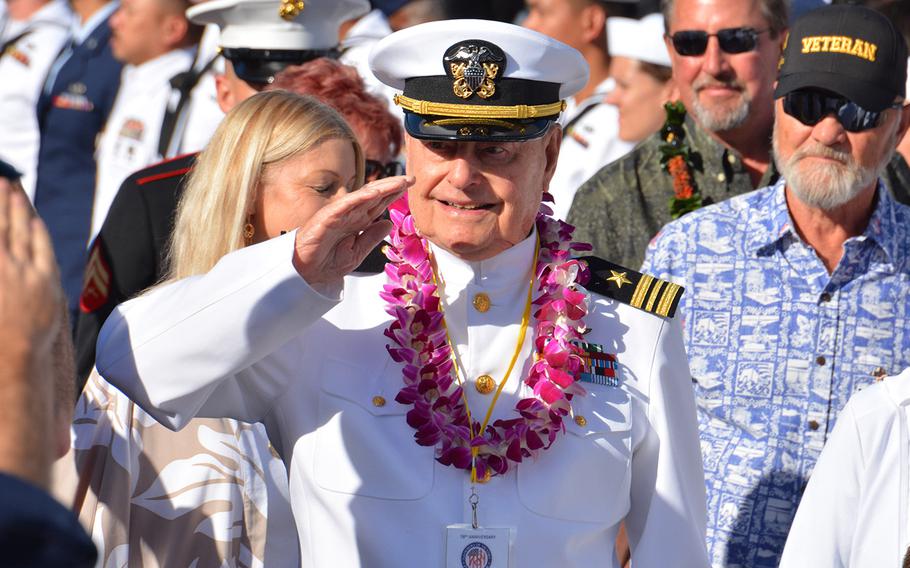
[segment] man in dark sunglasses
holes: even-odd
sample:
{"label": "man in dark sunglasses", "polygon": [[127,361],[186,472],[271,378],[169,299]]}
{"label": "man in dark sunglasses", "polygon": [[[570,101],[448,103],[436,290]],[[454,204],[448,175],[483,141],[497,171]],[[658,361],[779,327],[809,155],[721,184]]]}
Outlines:
{"label": "man in dark sunglasses", "polygon": [[[910,126],[910,107],[905,103],[908,47],[889,20],[876,11],[856,5],[832,5],[810,12],[794,22],[783,53],[774,95],[773,157],[783,177],[775,184],[692,213],[664,227],[649,248],[643,271],[685,285],[686,343],[698,406],[708,505],[707,543],[714,566],[777,567],[803,489],[844,405],[853,393],[883,377],[910,367],[910,314],[902,306],[910,291],[910,212],[885,185],[885,174],[899,141]],[[850,506],[851,489],[843,495],[825,494],[823,507],[801,524],[798,545],[788,543],[789,567],[842,565],[840,554],[854,544],[852,527],[864,525],[860,511]],[[861,545],[864,566],[898,565],[897,546],[884,534]],[[891,552],[889,562],[865,553],[874,549]]]}
{"label": "man in dark sunglasses", "polygon": [[[724,200],[769,184],[777,178],[771,162],[770,145],[773,108],[773,83],[787,21],[787,6],[785,0],[671,0],[664,3],[667,48],[670,54],[675,85],[688,115],[674,140],[687,146],[692,167],[689,173],[705,204]],[[674,178],[663,166],[667,132],[657,132],[624,157],[602,169],[577,191],[568,220],[585,240],[592,242],[598,255],[626,265],[640,265],[648,242],[661,227],[673,218],[671,200],[674,196]]]}

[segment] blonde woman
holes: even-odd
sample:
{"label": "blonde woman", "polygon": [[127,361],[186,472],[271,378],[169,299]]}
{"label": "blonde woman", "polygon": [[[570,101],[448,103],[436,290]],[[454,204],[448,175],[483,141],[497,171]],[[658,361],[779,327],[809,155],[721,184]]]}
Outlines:
{"label": "blonde woman", "polygon": [[[270,446],[264,426],[229,419],[197,418],[179,433],[167,430],[93,371],[78,403],[72,430],[72,450],[58,468],[56,494],[72,505],[99,546],[101,566],[299,566],[299,556],[296,533],[288,502],[286,469],[278,456],[289,449]],[[364,161],[360,145],[342,116],[315,99],[282,91],[257,94],[231,110],[199,157],[180,202],[170,252],[168,281],[206,273],[227,253],[274,237],[303,224],[317,209],[364,184]]]}

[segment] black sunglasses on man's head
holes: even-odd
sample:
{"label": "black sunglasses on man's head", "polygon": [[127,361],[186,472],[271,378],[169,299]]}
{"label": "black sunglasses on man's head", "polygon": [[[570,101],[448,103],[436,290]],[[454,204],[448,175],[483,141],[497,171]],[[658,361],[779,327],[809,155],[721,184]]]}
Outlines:
{"label": "black sunglasses on man's head", "polygon": [[717,33],[712,34],[699,30],[692,30],[678,31],[669,36],[677,53],[684,56],[698,56],[705,53],[710,36],[717,37],[718,43],[721,50],[730,54],[736,54],[751,51],[757,47],[759,35],[770,30],[759,30],[749,27],[720,29]]}

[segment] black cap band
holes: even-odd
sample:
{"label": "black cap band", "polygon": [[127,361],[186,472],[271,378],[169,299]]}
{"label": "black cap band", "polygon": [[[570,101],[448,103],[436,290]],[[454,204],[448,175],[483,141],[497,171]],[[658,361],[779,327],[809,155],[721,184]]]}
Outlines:
{"label": "black cap band", "polygon": [[340,53],[337,49],[313,50],[276,50],[241,48],[222,48],[223,56],[231,61],[235,74],[241,79],[249,83],[258,84],[267,84],[271,83],[275,75],[290,65],[299,65],[321,57],[326,57],[337,59]]}

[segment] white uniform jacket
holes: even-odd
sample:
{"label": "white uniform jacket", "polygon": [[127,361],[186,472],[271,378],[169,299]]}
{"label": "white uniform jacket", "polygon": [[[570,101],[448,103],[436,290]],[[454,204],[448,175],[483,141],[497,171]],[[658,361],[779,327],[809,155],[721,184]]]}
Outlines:
{"label": "white uniform jacket", "polygon": [[[228,416],[249,421],[262,420],[288,466],[291,500],[300,537],[302,565],[309,567],[443,567],[446,525],[471,521],[469,473],[435,462],[433,448],[418,446],[404,417],[409,408],[393,400],[403,385],[400,366],[389,357],[383,332],[390,320],[378,295],[386,275],[346,277],[341,301],[316,293],[292,267],[294,233],[226,255],[208,274],[180,281],[122,305],[110,316],[99,337],[97,367],[106,378],[163,423],[179,429],[193,416]],[[690,376],[678,323],[593,295],[585,338],[618,356],[621,387],[586,384],[587,396],[573,400],[573,413],[587,420],[565,419],[566,431],[549,450],[478,487],[480,525],[515,527],[514,567],[567,567],[615,566],[614,541],[620,522],[625,518],[637,568],[706,567],[704,485]],[[530,278],[535,235],[490,260],[468,263],[435,248],[445,292],[447,325],[467,377],[489,374],[500,381],[514,350]],[[513,417],[516,398],[530,396],[525,384],[534,332],[529,329],[519,360],[494,412],[494,418]],[[466,386],[469,406],[482,414],[492,398]],[[492,306],[483,314],[472,307],[473,296],[488,293]]]}
{"label": "white uniform jacket", "polygon": [[26,21],[19,22],[8,19],[8,14],[0,17],[0,46],[9,43],[4,51],[0,50],[0,158],[10,163],[22,173],[22,185],[30,199],[34,200],[35,182],[40,136],[36,109],[41,90],[50,67],[69,36],[74,17],[66,0],[53,0],[45,5]]}
{"label": "white uniform jacket", "polygon": [[160,160],[158,149],[160,132],[167,103],[172,91],[169,79],[189,68],[193,61],[193,50],[180,49],[171,51],[154,59],[137,66],[130,65],[123,68],[120,88],[110,116],[99,140],[97,155],[97,180],[94,198],[91,229],[89,243],[94,239],[101,227],[113,200],[123,181],[132,173]]}
{"label": "white uniform jacket", "polygon": [[591,96],[580,102],[571,101],[560,121],[564,129],[557,167],[548,189],[555,199],[555,203],[551,205],[555,217],[564,220],[567,216],[576,192],[579,187],[603,167],[621,157],[634,148],[634,144],[623,140],[619,137],[618,108],[603,101],[613,88],[614,83],[611,77],[600,84]]}
{"label": "white uniform jacket", "polygon": [[845,406],[813,472],[793,522],[780,564],[781,568],[802,568],[808,566],[831,568],[879,568],[900,566],[910,544],[910,396],[910,369],[898,375],[890,377],[855,394]]}

